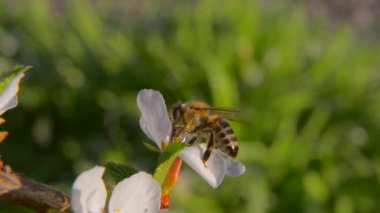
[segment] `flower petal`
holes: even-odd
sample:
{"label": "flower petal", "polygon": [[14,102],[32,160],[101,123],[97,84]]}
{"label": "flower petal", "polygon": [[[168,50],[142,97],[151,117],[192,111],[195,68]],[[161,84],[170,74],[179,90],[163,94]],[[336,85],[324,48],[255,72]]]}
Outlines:
{"label": "flower petal", "polygon": [[152,212],[154,213],[159,212],[160,208],[161,190],[159,184],[153,179],[151,175],[144,172],[140,172],[135,174],[130,177],[125,179],[117,184],[114,189],[111,196],[109,203],[109,213],[118,213],[141,212],[145,212],[147,213]]}
{"label": "flower petal", "polygon": [[246,169],[244,165],[238,161],[229,157],[225,157],[226,167],[226,175],[232,176],[234,177],[243,175],[245,173]]}
{"label": "flower petal", "polygon": [[226,165],[225,160],[220,153],[215,151],[211,153],[211,155],[205,166],[202,161],[202,157],[206,149],[206,144],[195,144],[188,147],[183,150],[179,155],[183,161],[184,161],[196,172],[208,183],[214,188],[216,188],[222,183],[224,176],[226,172]]}
{"label": "flower petal", "polygon": [[105,186],[102,178],[105,168],[100,166],[96,166],[91,169],[80,174],[76,179],[73,185],[71,197],[71,204],[72,210],[76,213],[99,213],[103,212],[106,200],[107,194]]}
{"label": "flower petal", "polygon": [[0,95],[0,115],[4,113],[7,110],[13,108],[17,105],[18,100],[17,97],[17,93],[19,89],[19,83],[20,81],[24,76],[25,75],[23,71],[20,71],[15,77],[9,84],[2,92]]}
{"label": "flower petal", "polygon": [[171,131],[171,123],[168,114],[164,99],[160,92],[150,89],[143,89],[138,93],[137,98],[137,104],[139,108],[141,113],[140,122],[140,127],[148,137],[152,140],[161,148],[161,142],[168,142]]}

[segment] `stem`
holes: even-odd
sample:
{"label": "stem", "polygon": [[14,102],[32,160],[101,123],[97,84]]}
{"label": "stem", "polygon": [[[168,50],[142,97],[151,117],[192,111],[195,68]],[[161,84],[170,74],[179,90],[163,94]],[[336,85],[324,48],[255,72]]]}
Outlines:
{"label": "stem", "polygon": [[48,209],[52,208],[67,213],[71,212],[70,205],[70,198],[64,193],[52,188],[48,186],[37,182],[21,174],[11,171],[10,166],[4,166],[0,171],[0,203],[4,203],[11,204],[21,205],[42,213],[47,212]]}

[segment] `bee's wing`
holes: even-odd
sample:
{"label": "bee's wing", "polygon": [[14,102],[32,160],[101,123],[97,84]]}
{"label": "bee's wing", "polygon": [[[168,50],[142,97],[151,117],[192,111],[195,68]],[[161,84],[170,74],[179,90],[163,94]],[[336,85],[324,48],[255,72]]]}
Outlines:
{"label": "bee's wing", "polygon": [[207,107],[204,109],[210,110],[210,112],[230,121],[234,121],[245,124],[251,124],[252,122],[253,121],[249,120],[250,117],[248,112],[243,110],[235,109],[220,107]]}

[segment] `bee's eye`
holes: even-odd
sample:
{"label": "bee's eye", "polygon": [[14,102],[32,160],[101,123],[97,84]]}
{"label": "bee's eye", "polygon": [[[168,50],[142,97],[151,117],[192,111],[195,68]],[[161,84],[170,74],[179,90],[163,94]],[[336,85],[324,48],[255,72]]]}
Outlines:
{"label": "bee's eye", "polygon": [[177,106],[173,108],[172,113],[173,119],[175,120],[179,119],[182,115],[182,110],[181,106]]}

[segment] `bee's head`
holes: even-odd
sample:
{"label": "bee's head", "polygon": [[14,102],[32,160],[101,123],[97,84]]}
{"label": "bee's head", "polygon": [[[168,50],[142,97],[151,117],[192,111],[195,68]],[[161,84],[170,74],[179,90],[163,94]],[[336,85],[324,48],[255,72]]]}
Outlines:
{"label": "bee's head", "polygon": [[194,121],[199,123],[198,120],[200,119],[203,121],[208,114],[208,110],[207,109],[208,105],[206,103],[198,101],[192,101],[190,102],[182,103],[180,102],[174,105],[173,105],[171,113],[172,120],[172,124],[174,125],[182,123],[188,124],[194,122]]}

